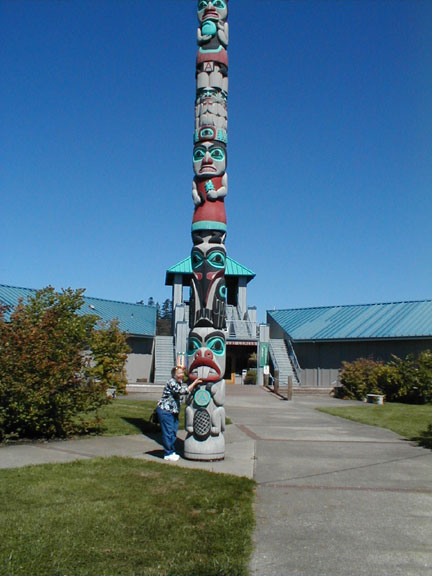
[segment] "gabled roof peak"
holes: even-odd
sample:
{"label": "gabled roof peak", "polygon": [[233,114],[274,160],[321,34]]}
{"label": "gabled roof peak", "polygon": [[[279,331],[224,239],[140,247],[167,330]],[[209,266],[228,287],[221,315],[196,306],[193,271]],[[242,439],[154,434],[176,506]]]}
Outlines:
{"label": "gabled roof peak", "polygon": [[[192,276],[192,270],[191,257],[189,256],[168,269],[166,272],[166,278],[165,285],[172,285],[174,280],[174,275],[179,274],[183,276]],[[248,278],[248,281],[252,280],[256,274],[251,270],[238,262],[227,255],[225,276],[240,276]]]}

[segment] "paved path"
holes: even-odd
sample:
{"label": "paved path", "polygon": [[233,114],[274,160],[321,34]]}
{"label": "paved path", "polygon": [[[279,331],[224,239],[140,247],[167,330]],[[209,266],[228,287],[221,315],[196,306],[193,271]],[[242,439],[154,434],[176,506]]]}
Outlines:
{"label": "paved path", "polygon": [[243,402],[241,396],[242,390],[228,400],[228,412],[238,427],[254,440],[256,456],[254,476],[257,482],[255,550],[251,565],[252,575],[261,576],[432,576],[432,452],[413,445],[389,431],[337,418],[315,411],[317,405],[337,405],[343,402],[323,396],[295,396],[293,402],[287,402],[256,388]]}
{"label": "paved path", "polygon": [[[228,387],[226,409],[234,423],[226,432],[226,457],[223,462],[207,463],[181,461],[170,464],[254,477],[257,483],[255,550],[251,563],[251,575],[256,576],[432,576],[432,452],[412,445],[391,432],[333,417],[316,411],[315,406],[345,404],[325,396],[295,396],[289,403],[259,387]],[[0,469],[46,462],[65,462],[80,458],[115,455],[160,460],[162,452],[158,439],[139,435],[111,438],[90,438],[60,442],[38,443],[0,448]],[[147,399],[156,399],[161,393],[157,390],[141,395]]]}
{"label": "paved path", "polygon": [[[97,457],[120,456],[137,458],[163,462],[163,451],[160,434],[149,436],[139,434],[115,437],[93,437],[44,442],[38,442],[0,447],[0,469],[55,462],[68,462],[78,459],[87,459]],[[225,433],[226,453],[225,460],[218,462],[195,462],[182,459],[175,463],[166,464],[190,468],[204,469],[215,472],[231,474],[253,478],[255,442],[248,435],[235,426],[228,426]],[[163,387],[152,386],[144,393],[130,393],[131,398],[135,397],[156,402],[160,397]],[[179,431],[177,451],[182,455],[182,442],[185,435],[185,431]]]}

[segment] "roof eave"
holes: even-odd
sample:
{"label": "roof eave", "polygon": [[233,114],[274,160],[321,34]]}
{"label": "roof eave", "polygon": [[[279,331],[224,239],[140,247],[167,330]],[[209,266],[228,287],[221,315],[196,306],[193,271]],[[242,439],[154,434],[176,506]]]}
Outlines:
{"label": "roof eave", "polygon": [[401,336],[366,337],[338,338],[319,338],[297,339],[291,336],[287,333],[290,339],[294,344],[299,343],[315,343],[320,342],[327,343],[344,342],[375,341],[387,341],[391,340],[394,341],[413,340],[417,340],[432,339],[432,335]]}

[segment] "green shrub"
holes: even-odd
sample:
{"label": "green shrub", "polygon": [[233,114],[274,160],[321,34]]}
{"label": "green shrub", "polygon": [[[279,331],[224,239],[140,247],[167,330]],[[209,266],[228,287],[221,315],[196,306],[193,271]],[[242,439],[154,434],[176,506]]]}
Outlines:
{"label": "green shrub", "polygon": [[387,401],[399,401],[400,397],[400,390],[401,384],[399,371],[391,364],[387,364],[385,365],[380,365],[377,369],[377,386],[380,394],[384,395]]}
{"label": "green shrub", "polygon": [[248,358],[247,365],[248,370],[251,369],[256,369],[257,365],[257,355],[254,351],[254,353],[250,354]]}
{"label": "green shrub", "polygon": [[341,386],[336,389],[336,397],[362,400],[370,393],[385,395],[387,401],[417,404],[423,404],[432,402],[432,352],[427,350],[420,353],[416,359],[412,354],[403,359],[394,356],[392,361],[385,365],[374,360],[361,358],[353,362],[343,362],[343,368],[341,374]]}
{"label": "green shrub", "polygon": [[426,350],[421,352],[417,360],[419,375],[419,380],[418,382],[419,386],[418,391],[416,394],[421,403],[428,403],[432,402],[432,351]]}
{"label": "green shrub", "polygon": [[244,384],[251,385],[256,385],[257,373],[256,369],[249,369],[246,374],[245,377]]}
{"label": "green shrub", "polygon": [[[111,326],[105,333],[100,329],[95,336],[94,329],[98,318],[94,315],[78,313],[84,301],[82,296],[83,290],[74,291],[69,288],[57,294],[51,286],[33,294],[25,304],[21,301],[10,315],[10,320],[6,321],[4,308],[0,310],[0,440],[7,438],[62,437],[100,428],[101,422],[96,410],[107,403],[106,389],[117,377],[120,362],[113,368],[109,361],[104,358],[103,349],[107,347],[106,340],[118,338],[116,325]],[[95,362],[91,363],[91,345],[95,346]],[[114,344],[108,352],[108,357],[113,356]],[[86,415],[96,411],[91,418]]]}
{"label": "green shrub", "polygon": [[351,363],[347,362],[342,362],[342,370],[340,380],[341,386],[337,388],[337,393],[338,397],[361,400],[369,393],[380,393],[378,386],[379,369],[383,367],[383,364],[370,359],[361,358]]}
{"label": "green shrub", "polygon": [[395,397],[398,401],[413,404],[423,404],[432,402],[432,352],[427,350],[420,353],[416,359],[413,355],[408,355],[404,360],[395,356],[390,364],[397,373],[398,377],[399,388],[398,393]]}

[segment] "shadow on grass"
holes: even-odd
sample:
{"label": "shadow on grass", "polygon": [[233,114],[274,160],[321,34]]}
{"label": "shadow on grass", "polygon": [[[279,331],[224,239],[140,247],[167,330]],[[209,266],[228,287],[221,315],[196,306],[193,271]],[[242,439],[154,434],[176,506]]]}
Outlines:
{"label": "shadow on grass", "polygon": [[126,417],[122,417],[122,421],[123,420],[133,426],[143,434],[153,439],[157,440],[160,435],[160,427],[147,420],[140,418]]}
{"label": "shadow on grass", "polygon": [[432,424],[428,426],[428,427],[425,431],[421,432],[419,436],[412,438],[414,440],[421,446],[425,448],[432,449]]}

